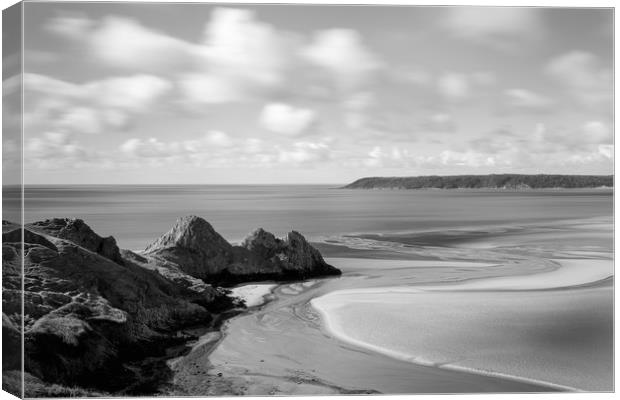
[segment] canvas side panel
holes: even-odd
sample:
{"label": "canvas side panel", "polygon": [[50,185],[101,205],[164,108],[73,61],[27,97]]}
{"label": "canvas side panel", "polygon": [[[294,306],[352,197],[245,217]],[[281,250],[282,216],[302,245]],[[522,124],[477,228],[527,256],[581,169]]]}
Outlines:
{"label": "canvas side panel", "polygon": [[22,71],[22,15],[23,11],[22,2],[3,10],[2,40],[3,46],[2,59],[3,96],[2,151],[2,217],[3,223],[2,278],[2,339],[3,343],[2,360],[2,389],[19,397],[23,397],[23,288],[23,251],[21,226],[23,222],[22,195]]}

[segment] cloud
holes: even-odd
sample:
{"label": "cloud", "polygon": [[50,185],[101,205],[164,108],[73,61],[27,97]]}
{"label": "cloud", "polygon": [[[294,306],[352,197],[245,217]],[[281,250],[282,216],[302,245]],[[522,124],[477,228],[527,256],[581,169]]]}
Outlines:
{"label": "cloud", "polygon": [[520,43],[540,39],[544,32],[541,11],[535,8],[517,7],[467,7],[452,7],[446,8],[446,15],[442,22],[442,26],[456,38],[463,39],[501,49],[512,49]]}
{"label": "cloud", "polygon": [[433,74],[425,69],[420,67],[398,66],[396,67],[391,67],[389,70],[390,75],[397,80],[419,86],[427,86],[433,82]]}
{"label": "cloud", "polygon": [[393,146],[390,150],[385,150],[380,146],[375,146],[367,153],[367,157],[361,161],[365,167],[381,168],[385,167],[392,168],[397,168],[408,167],[415,164],[415,159],[412,154],[411,155],[407,149],[402,149]]}
{"label": "cloud", "polygon": [[548,110],[554,103],[550,98],[528,90],[515,88],[507,90],[504,93],[506,97],[508,106],[514,109],[518,109],[528,111],[543,111]]}
{"label": "cloud", "polygon": [[49,31],[82,44],[85,50],[97,60],[115,68],[157,73],[191,63],[196,52],[195,45],[146,27],[136,20],[126,17],[108,16],[98,21],[90,19],[83,15],[76,14],[71,16],[62,16],[51,19],[46,26]]}
{"label": "cloud", "polygon": [[583,137],[585,141],[589,143],[604,144],[612,144],[613,138],[612,131],[603,122],[597,121],[590,121],[585,123],[582,127]]}
{"label": "cloud", "polygon": [[212,146],[221,147],[229,147],[233,145],[233,140],[230,136],[223,132],[219,131],[211,131],[206,134],[204,138],[205,142]]}
{"label": "cloud", "polygon": [[76,143],[71,134],[60,132],[50,132],[45,132],[40,136],[28,138],[24,146],[24,168],[28,169],[32,168],[49,169],[53,169],[66,167],[73,168],[99,161],[100,155]]}
{"label": "cloud", "polygon": [[609,159],[613,160],[614,156],[614,149],[613,145],[599,145],[598,148],[599,154]]}
{"label": "cloud", "polygon": [[59,16],[51,19],[45,24],[45,28],[50,32],[73,39],[82,39],[84,36],[89,34],[95,22],[82,13],[77,13],[73,14]]}
{"label": "cloud", "polygon": [[135,138],[129,139],[120,146],[120,150],[124,153],[131,156],[145,158],[164,158],[179,154],[182,152],[183,148],[182,144],[175,142],[162,142],[155,138],[152,137],[146,140]]}
{"label": "cloud", "polygon": [[210,67],[222,73],[230,74],[244,78],[256,84],[269,86],[281,83],[283,72],[290,64],[291,53],[296,45],[293,35],[278,31],[272,26],[257,20],[253,11],[243,9],[217,8],[212,12],[211,18],[205,31],[204,47],[200,50],[211,63]]}
{"label": "cloud", "polygon": [[445,99],[456,102],[464,100],[478,95],[496,83],[496,77],[494,73],[489,71],[476,71],[471,73],[451,72],[446,72],[437,77],[436,85],[439,92]]}
{"label": "cloud", "polygon": [[423,125],[423,128],[431,132],[454,132],[456,129],[456,124],[452,115],[447,113],[435,113],[428,118]]}
{"label": "cloud", "polygon": [[24,89],[27,93],[25,104],[26,126],[27,131],[34,126],[40,126],[44,129],[53,129],[69,132],[95,134],[101,133],[109,129],[119,130],[126,129],[130,124],[133,116],[147,111],[164,95],[171,90],[172,84],[164,79],[149,75],[136,75],[125,77],[115,77],[78,84],[68,82],[37,74],[26,73],[24,77]]}
{"label": "cloud", "polygon": [[343,118],[346,126],[350,129],[357,130],[365,128],[368,122],[369,116],[368,116],[370,108],[376,105],[377,102],[374,94],[371,92],[365,91],[367,92],[358,92],[354,93],[341,102],[344,110]]}
{"label": "cloud", "polygon": [[331,150],[328,144],[324,142],[312,143],[314,142],[298,142],[293,145],[292,149],[279,149],[278,160],[280,163],[291,164],[305,164],[326,161],[332,158]]}
{"label": "cloud", "polygon": [[[169,141],[165,142],[153,137],[147,139],[133,138],[129,139],[122,144],[119,148],[122,153],[129,156],[137,158],[165,159],[173,157],[181,159],[190,159],[195,156],[206,155],[212,156],[231,149],[236,151],[233,147],[238,146],[241,150],[245,149],[246,143],[234,139],[224,132],[220,131],[209,131],[197,139],[178,141]],[[253,143],[255,147],[257,143]]]}
{"label": "cloud", "polygon": [[266,129],[276,133],[292,136],[296,136],[308,133],[317,120],[317,116],[314,110],[303,108],[297,108],[287,104],[281,103],[271,103],[264,106],[259,117],[259,123]]}
{"label": "cloud", "polygon": [[468,78],[465,74],[453,73],[446,73],[439,78],[437,83],[440,93],[448,99],[457,100],[462,100],[470,95],[470,83]]}
{"label": "cloud", "polygon": [[473,151],[461,151],[445,150],[440,153],[439,158],[440,162],[445,165],[463,166],[470,167],[480,167],[484,166],[491,167],[496,166],[498,157],[494,155]]}
{"label": "cloud", "polygon": [[357,31],[349,29],[330,29],[321,31],[315,33],[313,42],[302,50],[302,54],[307,60],[331,73],[336,82],[344,89],[354,88],[366,83],[373,72],[377,71],[382,65],[378,58],[364,46],[361,36]]}
{"label": "cloud", "polygon": [[243,101],[251,99],[262,93],[274,91],[283,86],[292,67],[297,62],[295,53],[297,46],[297,37],[292,34],[277,30],[269,24],[257,20],[253,11],[243,9],[225,8],[215,8],[204,32],[204,39],[196,48],[196,52],[200,56],[194,68],[181,76],[180,87],[190,101],[202,103],[222,103]]}
{"label": "cloud", "polygon": [[156,76],[140,74],[127,77],[115,77],[88,83],[83,86],[87,98],[94,99],[103,106],[134,112],[142,112],[149,108],[154,102],[172,88],[172,84],[166,80]]}
{"label": "cloud", "polygon": [[316,142],[304,141],[295,142],[289,145],[266,146],[262,140],[257,138],[234,138],[221,131],[210,131],[195,139],[179,141],[165,141],[152,137],[147,139],[139,138],[132,138],[125,141],[118,148],[125,162],[137,167],[141,165],[154,166],[172,165],[211,168],[231,167],[270,168],[284,165],[303,167],[332,160],[333,152],[329,144],[330,139],[324,139]]}
{"label": "cloud", "polygon": [[204,74],[185,74],[179,81],[179,86],[186,98],[191,103],[212,104],[238,102],[245,100],[249,100],[252,96],[248,88],[236,80],[225,76]]}
{"label": "cloud", "polygon": [[581,105],[594,108],[600,106],[611,107],[613,94],[613,74],[610,66],[609,68],[602,66],[598,58],[593,54],[583,51],[572,51],[567,53],[560,55],[550,60],[545,67],[545,71],[551,78],[555,80]]}
{"label": "cloud", "polygon": [[313,39],[279,29],[258,19],[254,10],[216,6],[211,13],[204,29],[202,38],[193,43],[145,26],[135,19],[110,15],[96,21],[80,15],[58,17],[48,22],[48,30],[76,42],[97,61],[113,68],[174,77],[184,98],[181,103],[192,109],[202,104],[241,102],[276,93],[280,94],[289,91],[292,83],[299,87],[336,87],[348,90],[364,83],[381,64],[377,57],[366,48],[359,33],[349,29],[332,29],[316,32]]}

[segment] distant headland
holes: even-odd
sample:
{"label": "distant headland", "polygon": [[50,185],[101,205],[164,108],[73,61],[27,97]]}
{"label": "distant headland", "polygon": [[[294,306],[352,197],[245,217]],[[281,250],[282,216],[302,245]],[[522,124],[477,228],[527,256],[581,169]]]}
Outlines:
{"label": "distant headland", "polygon": [[509,189],[516,190],[539,189],[565,189],[613,187],[613,175],[558,175],[540,174],[536,175],[514,174],[490,174],[485,175],[422,176],[406,177],[367,177],[359,179],[343,187],[347,189]]}

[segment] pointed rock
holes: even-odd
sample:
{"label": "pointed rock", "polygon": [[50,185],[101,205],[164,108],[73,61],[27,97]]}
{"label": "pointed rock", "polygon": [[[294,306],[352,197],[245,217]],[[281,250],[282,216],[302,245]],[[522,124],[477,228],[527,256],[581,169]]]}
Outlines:
{"label": "pointed rock", "polygon": [[285,239],[277,239],[274,235],[259,228],[252,232],[244,240],[241,245],[250,254],[235,253],[245,255],[245,259],[241,260],[237,258],[235,268],[230,271],[237,275],[245,274],[252,279],[261,279],[258,275],[262,275],[266,278],[279,280],[286,279],[303,279],[311,277],[326,275],[340,275],[341,271],[325,262],[319,251],[309,244],[303,235],[295,231],[290,232]]}
{"label": "pointed rock", "polygon": [[229,265],[232,260],[232,246],[220,235],[214,229],[206,220],[196,216],[188,216],[179,218],[173,228],[147,247],[143,253],[156,256],[175,263],[185,272],[200,279],[207,279],[211,275],[218,274]]}
{"label": "pointed rock", "polygon": [[342,274],[340,270],[326,263],[318,250],[308,243],[304,236],[295,231],[290,231],[284,241],[284,253],[286,257],[287,268],[298,271],[302,276],[331,275],[337,275]]}

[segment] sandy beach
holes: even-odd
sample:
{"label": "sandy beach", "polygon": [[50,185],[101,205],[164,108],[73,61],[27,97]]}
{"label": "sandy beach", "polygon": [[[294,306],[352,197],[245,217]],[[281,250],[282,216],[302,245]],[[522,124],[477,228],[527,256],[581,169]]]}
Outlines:
{"label": "sandy beach", "polygon": [[[609,233],[610,221],[601,218],[505,229],[493,229],[495,236],[484,243],[481,233],[464,232],[457,246],[416,246],[411,234],[383,235],[379,239],[342,237],[328,243],[328,262],[343,270],[343,277],[278,284],[267,283],[241,286],[233,289],[252,309],[225,322],[221,335],[212,335],[175,363],[171,394],[285,394],[289,395],[355,393],[455,393],[573,391],[609,391],[613,389],[612,287],[613,265]],[[433,232],[434,241],[442,239]]]}

